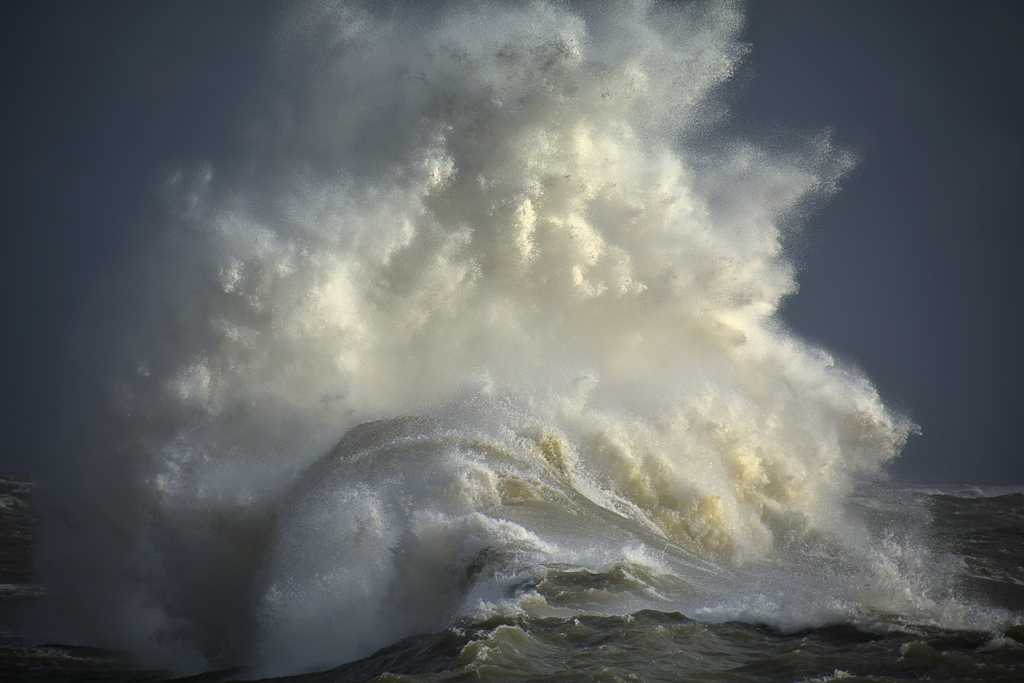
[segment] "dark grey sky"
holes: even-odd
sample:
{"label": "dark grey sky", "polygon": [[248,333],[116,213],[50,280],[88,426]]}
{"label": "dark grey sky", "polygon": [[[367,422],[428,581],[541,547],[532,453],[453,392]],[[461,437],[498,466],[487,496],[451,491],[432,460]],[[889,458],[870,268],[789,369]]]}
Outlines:
{"label": "dark grey sky", "polygon": [[1024,373],[1020,337],[1024,313],[1024,294],[1019,265],[1024,249],[1024,5],[1012,2],[806,2],[754,2],[747,36],[753,47],[749,63],[752,79],[736,106],[737,116],[798,129],[831,126],[838,140],[856,149],[863,160],[839,193],[807,226],[813,242],[806,254],[800,292],[786,307],[787,318],[802,334],[855,361],[893,404],[905,406],[921,426],[922,434],[912,439],[893,471],[902,478],[923,481],[1024,482],[1024,454],[1019,435],[1024,413]]}
{"label": "dark grey sky", "polygon": [[[1024,315],[1024,287],[1018,274],[1024,217],[1024,8],[1017,2],[776,1],[751,3],[746,37],[754,46],[731,99],[735,125],[756,140],[830,127],[838,141],[856,150],[863,160],[836,197],[811,217],[805,229],[800,293],[786,305],[785,316],[797,332],[861,366],[891,403],[905,407],[922,427],[893,469],[899,478],[914,481],[1024,483],[1024,457],[1018,435],[1024,412],[1024,370],[1018,337]],[[183,160],[229,161],[241,143],[239,132],[261,75],[276,6],[259,2],[35,2],[8,9],[3,28],[4,134],[0,143],[3,194],[4,445],[0,469],[26,468],[47,449],[66,448],[76,429],[81,387],[104,370],[74,332],[85,303],[106,272],[121,262],[158,218],[152,196],[158,172]],[[113,300],[88,315],[118,315]]]}

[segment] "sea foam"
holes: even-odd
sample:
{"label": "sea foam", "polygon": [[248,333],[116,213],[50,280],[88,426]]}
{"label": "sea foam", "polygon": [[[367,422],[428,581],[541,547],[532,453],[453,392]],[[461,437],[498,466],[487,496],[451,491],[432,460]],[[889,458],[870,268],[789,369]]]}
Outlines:
{"label": "sea foam", "polygon": [[[741,12],[732,4],[459,4],[439,9],[381,9],[355,3],[315,3],[292,9],[281,23],[264,101],[246,131],[249,154],[228,170],[201,163],[169,173],[159,189],[170,210],[159,234],[122,286],[136,291],[132,323],[100,332],[113,341],[110,411],[49,518],[43,565],[64,594],[65,617],[93,639],[182,667],[260,662],[269,671],[290,671],[359,657],[408,634],[437,629],[484,612],[627,611],[653,604],[714,618],[773,619],[768,593],[738,605],[713,598],[745,572],[781,557],[843,557],[859,578],[881,576],[891,559],[847,502],[855,483],[881,475],[914,426],[884,405],[868,380],[787,330],[777,315],[781,301],[797,292],[796,267],[786,252],[803,210],[835,190],[854,158],[818,132],[788,150],[766,147],[730,134],[721,92],[745,56]],[[556,599],[557,572],[568,566],[635,588]],[[874,599],[823,579],[839,595],[808,619],[820,619]],[[87,558],[71,572],[68,556]],[[884,579],[899,583],[899,566]]]}

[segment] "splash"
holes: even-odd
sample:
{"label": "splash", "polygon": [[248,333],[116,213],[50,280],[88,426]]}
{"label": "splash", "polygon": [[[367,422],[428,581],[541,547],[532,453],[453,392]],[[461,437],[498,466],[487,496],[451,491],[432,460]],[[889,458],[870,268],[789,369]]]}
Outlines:
{"label": "splash", "polygon": [[[172,214],[145,268],[115,390],[111,426],[67,501],[80,526],[52,532],[48,563],[77,619],[108,642],[185,667],[259,662],[276,672],[362,656],[403,636],[491,613],[561,614],[575,610],[621,613],[651,605],[712,617],[772,619],[771,609],[717,599],[738,573],[782,558],[842,556],[876,578],[881,571],[867,526],[850,516],[849,492],[898,453],[913,425],[885,407],[868,381],[786,330],[776,313],[797,287],[786,238],[807,203],[830,194],[854,161],[825,136],[810,136],[802,148],[780,152],[728,137],[720,93],[744,56],[741,14],[734,5],[460,5],[453,9],[374,11],[357,3],[309,5],[287,17],[278,36],[280,74],[267,76],[274,99],[250,127],[251,154],[232,171],[202,165],[170,174],[161,188]],[[900,612],[905,606],[895,588],[884,595],[842,595],[837,601]],[[580,571],[606,587],[568,597],[563,582]],[[88,558],[84,569],[62,577],[57,567],[70,554]],[[891,588],[906,567],[900,564],[885,578]]]}

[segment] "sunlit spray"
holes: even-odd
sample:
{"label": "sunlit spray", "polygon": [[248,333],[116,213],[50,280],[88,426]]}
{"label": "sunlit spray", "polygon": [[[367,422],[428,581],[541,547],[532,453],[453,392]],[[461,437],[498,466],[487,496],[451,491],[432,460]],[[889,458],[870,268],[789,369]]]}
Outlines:
{"label": "sunlit spray", "polygon": [[[279,673],[355,659],[402,637],[493,614],[625,613],[651,606],[713,621],[744,618],[793,628],[862,613],[956,619],[930,585],[917,585],[910,537],[889,530],[887,539],[849,504],[856,483],[880,476],[914,426],[884,405],[868,379],[786,330],[778,306],[798,289],[788,246],[801,214],[852,170],[854,157],[817,132],[789,150],[767,148],[729,134],[721,93],[746,53],[735,4],[666,5],[638,2],[574,8],[562,3],[470,4],[429,11],[330,2],[292,7],[280,26],[266,100],[245,131],[250,153],[227,170],[201,163],[166,174],[159,187],[169,215],[127,286],[138,293],[131,324],[103,331],[117,352],[107,426],[95,431],[70,493],[52,505],[41,563],[81,634],[186,669],[246,662]],[[556,577],[566,566],[611,574],[627,589],[566,596]]]}

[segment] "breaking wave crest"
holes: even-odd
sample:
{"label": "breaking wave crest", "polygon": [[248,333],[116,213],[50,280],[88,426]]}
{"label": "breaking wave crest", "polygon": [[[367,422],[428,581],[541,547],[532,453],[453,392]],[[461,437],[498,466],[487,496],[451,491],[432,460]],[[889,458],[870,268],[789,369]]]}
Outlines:
{"label": "breaking wave crest", "polygon": [[666,6],[640,3],[574,10],[558,3],[378,13],[354,3],[305,6],[282,21],[266,107],[249,128],[251,154],[228,170],[202,164],[170,174],[161,187],[170,213],[136,280],[137,306],[128,329],[108,330],[118,371],[107,418],[54,501],[43,563],[77,626],[97,639],[182,668],[247,663],[285,672],[354,659],[408,635],[496,614],[626,613],[652,607],[711,621],[746,619],[790,628],[855,618],[969,619],[918,571],[931,557],[906,528],[876,520],[850,497],[857,484],[881,476],[914,425],[885,406],[868,380],[785,329],[776,312],[797,287],[786,236],[807,204],[828,195],[853,161],[821,134],[781,152],[728,136],[720,93],[744,55],[741,14],[730,4]]}

